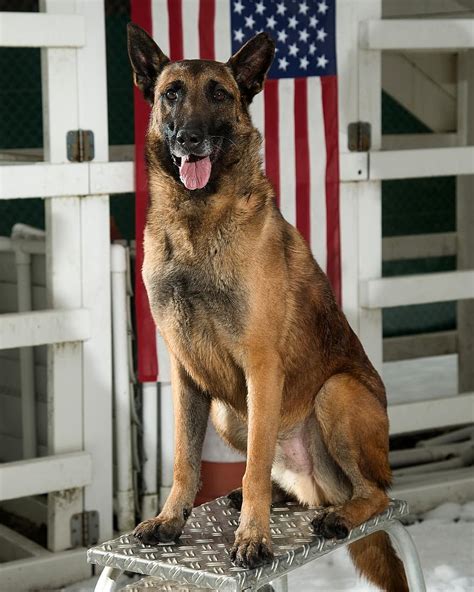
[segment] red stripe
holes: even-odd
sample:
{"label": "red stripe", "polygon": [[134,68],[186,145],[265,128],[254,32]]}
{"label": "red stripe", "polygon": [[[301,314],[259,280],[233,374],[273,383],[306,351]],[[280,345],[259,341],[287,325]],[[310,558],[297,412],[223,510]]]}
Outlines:
{"label": "red stripe", "polygon": [[340,236],[339,189],[339,160],[338,137],[338,89],[336,76],[321,77],[326,147],[326,205],[327,227],[327,274],[338,302],[342,304],[341,265]]}
{"label": "red stripe", "polygon": [[215,0],[200,0],[198,25],[199,33],[200,59],[215,60],[215,43],[214,36],[215,14]]}
{"label": "red stripe", "polygon": [[278,80],[272,79],[266,81],[264,89],[264,128],[265,142],[264,146],[266,175],[270,180],[274,188],[276,196],[276,204],[280,205],[280,174],[279,151],[279,110],[278,87]]}
{"label": "red stripe", "polygon": [[[143,282],[141,272],[143,261],[143,235],[148,204],[147,182],[144,157],[145,141],[145,135],[148,124],[150,109],[136,86],[134,90],[135,128],[135,174],[136,192],[135,203],[136,219],[135,223],[136,249],[135,282],[135,306],[138,356],[138,381],[143,382],[152,382],[157,380],[158,372],[158,367],[156,345],[156,329],[151,314],[147,294]],[[131,7],[131,19],[152,34],[151,0],[132,0]]]}
{"label": "red stripe", "polygon": [[170,54],[169,56],[171,60],[183,60],[183,38],[182,15],[182,0],[168,0],[167,4],[168,6],[169,32],[169,40]]}
{"label": "red stripe", "polygon": [[294,121],[295,155],[296,197],[296,226],[302,235],[309,244],[310,238],[310,178],[309,145],[308,131],[307,78],[296,78],[294,81]]}

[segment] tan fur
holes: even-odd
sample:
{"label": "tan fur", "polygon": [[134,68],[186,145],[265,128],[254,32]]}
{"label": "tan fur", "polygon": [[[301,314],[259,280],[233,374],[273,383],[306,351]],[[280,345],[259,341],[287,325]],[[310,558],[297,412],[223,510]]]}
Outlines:
{"label": "tan fur", "polygon": [[[304,503],[327,506],[315,517],[314,527],[325,536],[340,536],[388,506],[387,490],[391,477],[388,461],[388,426],[384,385],[335,301],[326,277],[312,257],[309,247],[294,227],[285,222],[275,205],[273,189],[261,169],[259,132],[252,126],[245,97],[261,89],[260,77],[251,78],[252,61],[239,70],[246,49],[226,63],[187,61],[170,64],[155,51],[155,62],[161,66],[154,88],[154,102],[147,144],[150,203],[145,234],[143,275],[154,318],[169,348],[172,360],[177,447],[173,489],[159,517],[138,526],[135,534],[147,542],[179,536],[199,483],[199,460],[208,409],[220,435],[232,446],[247,454],[247,469],[243,480],[241,517],[234,549],[236,563],[251,566],[271,555],[269,516],[272,493],[271,478]],[[216,160],[218,177],[210,182],[214,190],[188,192],[166,164],[164,129],[172,114],[162,96],[177,79],[186,91],[179,111],[172,112],[177,121],[210,111],[209,118],[221,117],[232,123],[232,139]],[[384,590],[403,592],[407,590],[403,569],[388,541],[378,535],[353,547],[352,554],[360,571]],[[209,102],[206,92],[210,80],[216,80],[234,99],[219,107]],[[264,62],[268,44],[260,35],[255,47],[257,65]],[[142,88],[150,88],[148,81],[141,81]]]}

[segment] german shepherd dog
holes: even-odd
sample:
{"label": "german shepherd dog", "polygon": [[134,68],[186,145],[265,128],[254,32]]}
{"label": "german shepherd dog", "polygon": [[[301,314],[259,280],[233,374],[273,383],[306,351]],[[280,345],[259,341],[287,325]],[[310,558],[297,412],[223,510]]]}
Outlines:
{"label": "german shepherd dog", "polygon": [[[272,556],[269,522],[272,493],[288,492],[303,504],[322,507],[312,522],[316,534],[329,538],[345,539],[351,529],[387,508],[391,473],[388,461],[388,423],[384,385],[337,304],[326,277],[314,259],[307,244],[295,228],[285,221],[275,203],[274,190],[263,172],[260,154],[261,137],[249,117],[249,104],[262,87],[276,50],[272,39],[263,32],[249,41],[225,63],[202,60],[170,61],[150,37],[139,27],[130,23],[128,33],[129,54],[136,84],[152,107],[146,146],[150,203],[145,231],[143,276],[154,320],[170,350],[176,438],[173,487],[160,515],[138,525],[133,534],[146,545],[178,539],[190,513],[199,487],[202,446],[209,414],[223,440],[248,456],[242,490],[231,495],[242,511],[231,556],[236,565],[252,568]],[[377,533],[349,546],[355,566],[373,583],[390,592],[408,591],[404,568],[385,533]]]}

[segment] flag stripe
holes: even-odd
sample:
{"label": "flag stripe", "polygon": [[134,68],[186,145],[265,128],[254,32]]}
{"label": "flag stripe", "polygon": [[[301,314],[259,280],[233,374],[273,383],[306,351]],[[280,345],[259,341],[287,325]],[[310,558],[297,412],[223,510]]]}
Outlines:
{"label": "flag stripe", "polygon": [[[182,37],[183,48],[182,59],[195,59],[200,57],[200,44],[201,40],[197,24],[200,17],[200,4],[199,0],[181,0],[182,4],[182,12],[181,16],[182,20],[182,28],[183,32]],[[172,31],[175,27],[170,27]]]}
{"label": "flag stripe", "polygon": [[[137,87],[134,87],[134,104],[135,118],[134,122],[135,140],[135,155],[136,215],[135,226],[136,248],[136,260],[135,264],[138,271],[135,275],[136,325],[138,352],[138,375],[141,382],[152,382],[156,380],[158,375],[158,364],[156,342],[156,330],[151,314],[147,294],[143,282],[141,271],[143,260],[143,238],[148,202],[147,182],[144,156],[145,150],[145,134],[148,123],[150,108],[141,95]],[[150,2],[133,2],[131,16],[133,21],[152,34],[152,18]]]}
{"label": "flag stripe", "polygon": [[167,4],[169,24],[169,45],[170,47],[169,56],[171,60],[180,60],[184,58],[183,49],[183,34],[182,11],[182,0],[168,0]]}
{"label": "flag stripe", "polygon": [[[165,54],[165,55],[169,56],[170,51],[169,40],[169,26],[167,6],[167,0],[152,0],[152,13],[151,15],[152,27],[149,31],[152,35],[154,39]],[[141,4],[148,5],[149,1],[139,1],[136,0],[132,3],[132,7]]]}
{"label": "flag stripe", "polygon": [[279,161],[285,165],[280,167],[280,208],[283,215],[290,224],[296,225],[296,214],[295,191],[296,182],[295,167],[295,156],[294,111],[294,81],[291,79],[280,79],[278,82],[278,102],[279,106],[278,121],[279,137],[280,141],[278,146],[279,150]]}
{"label": "flag stripe", "polygon": [[215,26],[215,0],[199,0],[199,37],[200,49],[199,54],[201,59],[215,60],[215,46],[214,42]]}
{"label": "flag stripe", "polygon": [[215,30],[219,32],[215,37],[214,41],[215,45],[215,59],[222,62],[227,62],[232,52],[231,33],[231,18],[230,14],[231,8],[229,1],[215,0]]}
{"label": "flag stripe", "polygon": [[[255,96],[250,106],[249,110],[253,125],[258,129],[263,139],[265,138],[265,109],[263,92]],[[261,154],[262,162],[265,163],[264,147],[262,144],[261,149]]]}
{"label": "flag stripe", "polygon": [[337,81],[336,76],[329,76],[321,78],[325,129],[326,149],[326,156],[327,160],[325,181],[326,185],[327,231],[327,274],[338,302],[341,305],[341,272],[340,249],[339,202],[339,171],[338,148],[338,123],[337,112],[338,104]]}
{"label": "flag stripe", "polygon": [[313,254],[321,267],[325,271],[327,267],[326,215],[326,189],[325,185],[326,165],[326,158],[324,118],[322,103],[322,94],[321,81],[319,77],[309,77],[308,82],[308,126],[310,170],[310,204],[310,244]]}
{"label": "flag stripe", "polygon": [[266,173],[272,184],[275,191],[277,204],[280,204],[280,170],[279,147],[279,114],[278,91],[278,80],[267,80],[263,91],[264,99],[264,126],[265,148],[265,165]]}
{"label": "flag stripe", "polygon": [[308,128],[308,123],[307,78],[298,78],[294,80],[294,127],[296,187],[296,226],[304,238],[309,242],[310,240],[310,182]]}

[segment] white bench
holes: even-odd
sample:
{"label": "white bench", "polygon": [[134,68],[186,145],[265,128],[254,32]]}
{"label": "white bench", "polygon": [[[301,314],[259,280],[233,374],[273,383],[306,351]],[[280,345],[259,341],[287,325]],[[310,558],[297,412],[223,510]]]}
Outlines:
{"label": "white bench", "polygon": [[220,498],[194,509],[179,540],[173,544],[165,543],[154,546],[140,544],[131,534],[126,534],[88,550],[88,561],[104,567],[94,592],[112,592],[121,573],[126,571],[150,576],[126,587],[127,592],[152,591],[186,591],[215,590],[221,592],[240,592],[246,590],[274,590],[278,592],[286,592],[288,573],[343,546],[381,530],[387,531],[392,538],[404,563],[411,592],[425,592],[424,580],[416,549],[410,536],[398,519],[408,514],[408,505],[405,501],[392,500],[387,510],[352,530],[347,538],[341,541],[324,539],[314,534],[311,526],[314,510],[290,503],[274,506],[271,515],[271,531],[275,556],[273,560],[250,571],[234,566],[229,557],[239,519],[239,512],[231,507],[227,498]]}

